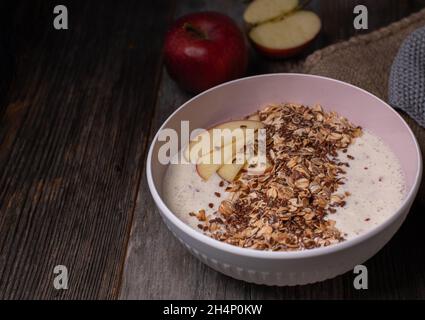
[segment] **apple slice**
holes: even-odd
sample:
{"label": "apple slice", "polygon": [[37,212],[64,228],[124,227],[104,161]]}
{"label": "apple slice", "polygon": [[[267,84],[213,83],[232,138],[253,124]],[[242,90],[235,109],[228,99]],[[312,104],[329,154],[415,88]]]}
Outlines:
{"label": "apple slice", "polygon": [[248,174],[253,175],[259,175],[264,173],[265,171],[266,170],[272,167],[272,164],[267,157],[266,161],[266,165],[265,168],[262,166],[260,166],[258,156],[255,156],[250,159],[247,162],[243,167],[244,170],[247,170]]}
{"label": "apple slice", "polygon": [[217,172],[218,175],[223,179],[229,182],[230,182],[234,181],[237,176],[242,168],[245,166],[245,163],[241,164],[237,164],[233,163],[231,164],[226,164],[221,167]]}
{"label": "apple slice", "polygon": [[307,47],[319,33],[321,28],[321,20],[315,13],[308,11],[298,11],[285,17],[279,21],[266,22],[253,28],[249,34],[250,38],[258,50],[266,56],[275,57],[289,57],[298,53]]}
{"label": "apple slice", "polygon": [[227,144],[231,144],[233,141],[222,141],[225,139],[213,139],[214,135],[214,129],[218,129],[223,130],[227,129],[234,133],[234,131],[238,129],[243,129],[236,132],[239,133],[234,135],[233,139],[239,139],[245,137],[244,129],[252,129],[256,130],[264,127],[263,123],[259,121],[247,120],[243,120],[239,121],[232,121],[228,122],[218,125],[211,129],[202,133],[194,138],[186,148],[184,153],[186,160],[196,163],[200,157],[204,156],[212,151],[217,148],[223,148]]}
{"label": "apple slice", "polygon": [[[199,158],[196,168],[198,173],[203,180],[208,180],[211,176],[224,166],[226,167],[228,166],[232,167],[234,165],[239,166],[239,162],[234,162],[235,159],[238,159],[243,164],[239,167],[242,168],[245,162],[245,146],[249,146],[254,144],[257,135],[246,134],[246,135],[236,139],[233,143],[226,145],[221,148],[214,149],[209,153]],[[230,172],[228,173],[226,171],[230,169],[225,169],[223,175],[229,175],[230,180]],[[244,158],[240,158],[241,155]],[[232,170],[236,170],[234,167]]]}
{"label": "apple slice", "polygon": [[246,23],[251,24],[257,24],[265,22],[282,16],[294,10],[299,4],[298,0],[255,0],[249,4],[244,14],[244,19]]}
{"label": "apple slice", "polygon": [[260,118],[259,114],[257,113],[255,113],[248,117],[248,120],[255,121],[261,121]]}
{"label": "apple slice", "polygon": [[217,172],[220,177],[229,182],[231,182],[235,180],[239,173],[242,169],[246,170],[250,175],[254,175],[263,174],[265,170],[266,170],[272,166],[271,162],[267,158],[266,167],[264,168],[258,166],[258,157],[254,156],[243,164],[235,164],[237,163],[227,164],[223,165]]}
{"label": "apple slice", "polygon": [[202,156],[198,161],[196,168],[199,175],[202,179],[207,180],[215,173],[225,164],[231,164],[236,155],[237,146],[241,143],[237,141],[227,145],[219,149],[215,149],[206,155]]}

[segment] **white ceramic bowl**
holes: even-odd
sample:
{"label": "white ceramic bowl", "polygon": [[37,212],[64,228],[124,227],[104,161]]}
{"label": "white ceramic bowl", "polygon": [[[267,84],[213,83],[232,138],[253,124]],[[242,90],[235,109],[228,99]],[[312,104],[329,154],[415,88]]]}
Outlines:
{"label": "white ceramic bowl", "polygon": [[239,119],[270,102],[293,102],[311,105],[319,103],[326,109],[335,111],[348,118],[353,122],[379,135],[391,148],[398,157],[405,175],[407,191],[404,201],[398,210],[385,222],[372,230],[353,239],[332,246],[296,252],[272,252],[241,248],[217,241],[191,228],[174,215],[167,207],[161,196],[163,178],[167,167],[158,161],[158,150],[161,144],[156,135],[150,149],[147,161],[147,177],[150,190],[163,219],[170,230],[184,245],[190,252],[210,267],[231,277],[253,283],[279,286],[307,284],[328,279],[347,272],[372,257],[386,244],[400,227],[407,215],[419,188],[422,172],[422,161],[419,146],[411,130],[402,118],[382,100],[359,88],[336,80],[317,76],[296,74],[269,74],[236,80],[213,88],[191,99],[173,113],[160,129],[173,128],[179,132],[180,121],[189,120],[192,128],[207,128],[217,123],[232,119]]}

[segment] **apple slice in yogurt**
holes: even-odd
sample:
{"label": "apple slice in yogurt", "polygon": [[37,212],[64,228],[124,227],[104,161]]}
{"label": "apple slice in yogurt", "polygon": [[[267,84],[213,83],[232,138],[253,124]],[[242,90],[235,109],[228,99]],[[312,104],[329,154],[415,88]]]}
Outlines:
{"label": "apple slice in yogurt", "polygon": [[231,182],[235,180],[242,168],[243,169],[245,165],[245,163],[239,164],[233,163],[231,164],[226,164],[221,167],[217,172],[218,175],[223,179],[229,182]]}
{"label": "apple slice in yogurt", "polygon": [[228,164],[224,164],[216,173],[223,179],[229,182],[231,182],[235,180],[242,169],[247,172],[251,175],[260,175],[264,173],[268,169],[272,167],[271,162],[267,159],[265,164],[260,164],[258,156],[254,156],[242,164],[236,163]]}
{"label": "apple slice in yogurt", "polygon": [[251,115],[248,117],[248,120],[255,121],[261,121],[260,117],[258,113],[255,113]]}
{"label": "apple slice in yogurt", "polygon": [[265,164],[258,156],[254,156],[246,162],[242,169],[246,170],[248,174],[253,175],[259,175],[264,174],[265,171],[269,169],[273,166],[269,159],[265,159]]}
{"label": "apple slice in yogurt", "polygon": [[236,153],[236,143],[231,143],[219,149],[216,149],[198,159],[198,163],[196,167],[198,174],[202,179],[207,180],[223,166],[223,164],[231,162]]}
{"label": "apple slice in yogurt", "polygon": [[[249,120],[241,120],[239,121],[232,121],[221,124],[200,134],[193,139],[186,148],[184,152],[185,159],[193,163],[197,163],[198,159],[206,155],[216,149],[221,149],[226,145],[230,144],[239,139],[245,138],[245,129],[251,129],[256,130],[264,127],[263,123],[259,121]],[[231,139],[214,138],[214,129],[223,130],[228,130],[228,132],[233,134],[230,135]],[[221,133],[218,130],[217,133]]]}
{"label": "apple slice in yogurt", "polygon": [[[199,158],[198,157],[196,169],[198,173],[204,180],[208,180],[211,176],[223,167],[225,167],[221,172],[223,178],[229,181],[233,180],[232,176],[236,176],[235,172],[237,168],[241,169],[245,163],[246,154],[246,148],[252,148],[255,144],[256,135],[255,132],[249,133],[247,128],[239,128],[238,132],[239,134],[234,136],[232,143],[219,147],[215,148],[207,154]],[[258,127],[261,126],[257,124]]]}

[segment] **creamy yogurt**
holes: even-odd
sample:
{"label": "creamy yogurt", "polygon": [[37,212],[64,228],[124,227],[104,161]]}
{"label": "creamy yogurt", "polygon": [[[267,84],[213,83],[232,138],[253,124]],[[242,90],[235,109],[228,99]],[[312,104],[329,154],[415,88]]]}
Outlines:
{"label": "creamy yogurt", "polygon": [[[172,212],[187,224],[195,228],[199,223],[197,219],[189,215],[190,212],[197,212],[202,209],[205,210],[207,215],[213,216],[222,201],[230,196],[225,190],[228,184],[226,183],[215,173],[208,181],[204,181],[198,174],[196,170],[196,166],[192,164],[170,164],[167,170],[163,184],[163,197],[167,205]],[[180,152],[174,157],[180,157]],[[171,161],[174,163],[178,163],[178,161]],[[209,207],[212,203],[212,208]]]}
{"label": "creamy yogurt", "polygon": [[[350,167],[346,168],[345,184],[340,187],[337,192],[342,193],[346,191],[351,194],[346,200],[346,205],[338,209],[336,213],[328,215],[328,218],[336,221],[336,226],[344,235],[346,239],[352,238],[369,230],[377,226],[382,223],[395,213],[400,206],[405,196],[405,186],[404,177],[398,160],[394,154],[381,138],[365,130],[363,135],[355,140],[353,144],[349,146],[347,153],[340,153],[338,158],[342,161],[349,162]],[[349,160],[349,155],[355,158]]]}
{"label": "creamy yogurt", "polygon": [[[346,174],[345,184],[340,186],[337,193],[349,192],[350,196],[346,198],[346,205],[339,209],[333,214],[329,214],[327,218],[336,221],[336,226],[347,239],[355,237],[379,225],[389,218],[399,207],[405,196],[405,186],[403,174],[398,160],[388,146],[379,137],[365,130],[363,135],[350,145],[346,153],[340,152],[339,159],[344,162],[349,162],[350,167],[345,168]],[[203,181],[196,172],[196,167],[191,164],[171,164],[167,170],[163,184],[163,197],[170,210],[176,214],[180,219],[197,230],[198,221],[196,217],[191,217],[188,212],[197,212],[203,208],[207,215],[213,216],[221,202],[231,195],[225,191],[227,183],[220,185],[221,179],[218,175],[214,175],[207,181]]]}

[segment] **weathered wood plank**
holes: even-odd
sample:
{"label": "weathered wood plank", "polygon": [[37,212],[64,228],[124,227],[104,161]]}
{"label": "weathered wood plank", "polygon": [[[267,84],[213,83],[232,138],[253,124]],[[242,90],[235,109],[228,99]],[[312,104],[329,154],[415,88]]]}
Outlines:
{"label": "weathered wood plank", "polygon": [[[425,276],[422,271],[425,259],[422,243],[418,243],[417,234],[420,234],[420,226],[424,225],[423,205],[418,202],[399,233],[377,256],[367,262],[370,275],[370,289],[362,292],[354,290],[352,285],[353,277],[350,273],[325,282],[307,286],[286,288],[260,286],[249,284],[229,278],[214,271],[205,266],[187,252],[164,226],[151,198],[144,175],[137,203],[134,222],[132,229],[120,298],[195,299],[331,299],[364,298],[425,298]],[[318,48],[333,42],[348,38],[356,33],[352,28],[353,8],[354,4],[365,4],[369,7],[371,29],[378,28],[398,19],[425,5],[423,1],[346,1],[316,0],[309,5],[323,17],[324,31],[313,47]],[[164,71],[159,95],[151,137],[170,113],[191,96],[182,93]],[[203,1],[193,0],[180,3],[177,9],[177,16],[189,12],[204,10],[218,10],[231,16],[242,25],[241,14],[246,1]],[[263,59],[252,52],[250,74],[285,71],[298,60],[294,59],[288,62],[272,61]]]}
{"label": "weathered wood plank", "polygon": [[[173,11],[172,1],[61,1],[68,7],[70,30],[58,31],[52,27],[54,1],[20,1],[11,5],[14,10],[7,12],[13,23],[8,30],[13,39],[11,47],[16,60],[15,77],[11,84],[0,127],[0,298],[115,298],[119,292],[121,275],[141,172],[159,79],[161,62],[159,55],[163,35]],[[53,288],[53,268],[57,265],[66,265],[69,271],[69,290],[58,291]]]}

